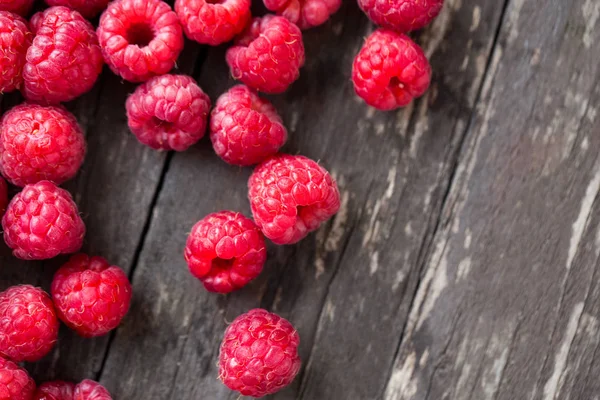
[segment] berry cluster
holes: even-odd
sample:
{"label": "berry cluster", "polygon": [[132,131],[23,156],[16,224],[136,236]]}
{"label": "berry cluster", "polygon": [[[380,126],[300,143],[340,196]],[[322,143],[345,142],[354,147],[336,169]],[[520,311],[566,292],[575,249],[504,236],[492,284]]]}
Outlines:
{"label": "berry cluster", "polygon": [[[25,260],[42,260],[80,251],[87,230],[71,194],[57,186],[74,177],[85,160],[86,146],[84,135],[74,116],[61,105],[91,90],[106,63],[113,72],[128,81],[140,83],[124,104],[129,128],[142,144],[161,151],[184,151],[204,137],[207,128],[215,153],[230,165],[256,166],[248,182],[248,194],[253,220],[236,211],[220,211],[208,215],[192,227],[183,252],[190,271],[211,292],[226,293],[243,288],[261,273],[267,258],[266,237],[279,246],[297,243],[332,217],[341,206],[337,182],[321,164],[303,156],[279,153],[289,135],[275,107],[257,93],[282,94],[297,80],[306,58],[302,31],[323,24],[341,7],[341,0],[264,0],[265,8],[276,13],[252,18],[250,0],[175,0],[174,10],[163,0],[45,0],[50,7],[25,20],[32,7],[33,0],[0,2],[1,93],[20,90],[27,101],[6,112],[0,122],[0,195],[0,211],[4,239],[15,257]],[[30,285],[13,286],[0,294],[0,398],[8,400],[111,400],[109,392],[98,383],[86,379],[78,384],[59,381],[43,383],[38,389],[25,370],[14,363],[36,361],[48,354],[58,340],[59,320],[83,337],[103,336],[117,327],[128,312],[133,289],[125,272],[101,257],[76,254],[55,273],[49,294]],[[440,11],[444,0],[357,0],[360,6],[374,22],[382,26],[368,37],[353,64],[352,79],[356,93],[374,108],[388,110],[405,106],[428,89],[432,71],[424,52],[405,33],[428,25]],[[301,367],[298,333],[288,321],[263,309],[255,309],[236,318],[227,328],[219,352],[219,378],[226,386],[245,395],[259,397],[274,393],[291,383]],[[233,41],[224,58],[234,78],[242,82],[217,98],[211,112],[211,100],[191,76],[170,74],[184,46],[184,37],[211,46]],[[23,188],[8,202],[7,183]],[[97,29],[87,20],[102,12]]]}

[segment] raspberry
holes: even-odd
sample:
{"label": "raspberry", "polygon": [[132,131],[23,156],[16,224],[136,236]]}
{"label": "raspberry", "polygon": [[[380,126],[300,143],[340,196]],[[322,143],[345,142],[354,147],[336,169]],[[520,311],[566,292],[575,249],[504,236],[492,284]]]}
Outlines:
{"label": "raspberry", "polygon": [[64,323],[83,337],[94,337],[104,335],[118,326],[128,311],[132,295],[132,288],[127,276],[122,269],[116,266],[112,266],[104,259],[100,257],[90,257],[84,254],[76,254],[59,269],[54,276],[51,288],[52,297],[59,317]]}
{"label": "raspberry", "polygon": [[341,0],[263,0],[266,8],[286,18],[297,25],[303,30],[318,26],[326,22],[332,14],[336,13],[340,7],[342,2]]}
{"label": "raspberry", "polygon": [[85,232],[85,226],[79,214],[77,207],[69,193],[48,181],[42,181],[35,184],[25,186],[21,192],[14,197],[10,203],[2,220],[5,242],[13,251],[14,256],[26,260],[38,260],[52,258],[60,254],[67,254],[76,252],[81,248]]}
{"label": "raspberry", "polygon": [[112,400],[111,396],[107,390],[103,386],[96,382],[91,380],[84,380],[76,386],[74,394],[74,400]]}
{"label": "raspberry", "polygon": [[384,27],[402,33],[422,28],[429,24],[439,13],[443,6],[444,0],[388,0],[384,1],[376,0],[358,0],[358,3],[361,8],[373,22]]}
{"label": "raspberry", "polygon": [[298,333],[286,319],[262,309],[254,309],[236,318],[227,329],[220,347],[219,364],[219,379],[229,388],[239,392],[245,396],[260,397],[277,392],[291,383],[299,371],[301,363],[297,350],[300,341]]}
{"label": "raspberry", "polygon": [[0,399],[5,400],[31,400],[35,391],[35,382],[30,377],[26,370],[22,369],[16,364],[0,357]]}
{"label": "raspberry", "polygon": [[22,16],[27,16],[31,10],[34,0],[0,0],[0,10],[15,13]]}
{"label": "raspberry", "polygon": [[39,15],[34,20],[32,26],[36,33],[33,43],[27,52],[27,61],[23,70],[23,94],[28,100],[51,104],[70,101],[91,90],[102,70],[103,64],[102,54],[92,25],[77,12],[64,7],[51,7],[44,12],[41,24]]}
{"label": "raspberry", "polygon": [[1,177],[0,178],[0,218],[3,215],[7,205],[8,205],[8,200],[7,185],[5,180]]}
{"label": "raspberry", "polygon": [[112,399],[109,393],[103,386],[96,382],[91,380],[84,380],[77,385],[67,382],[58,381],[45,383],[39,387],[33,399],[34,400],[112,400]]}
{"label": "raspberry", "polygon": [[154,149],[184,151],[203,137],[206,129],[207,118],[210,108],[210,99],[191,77],[182,75],[163,75],[152,79],[138,87],[132,95],[127,99],[126,106],[129,127],[141,143],[145,144]]}
{"label": "raspberry", "polygon": [[22,71],[26,61],[26,53],[31,43],[33,36],[30,31],[25,20],[19,16],[6,11],[0,11],[0,69],[2,72],[0,75],[0,93],[7,93],[12,91],[21,87],[22,81]]}
{"label": "raspberry", "polygon": [[57,340],[59,325],[51,299],[43,290],[29,285],[12,286],[0,294],[0,352],[2,356],[17,362],[26,361],[37,361],[47,354],[55,344]]}
{"label": "raspberry", "polygon": [[231,40],[244,29],[251,17],[250,10],[251,0],[222,0],[218,1],[210,0],[176,0],[175,5],[175,10],[180,19],[186,34],[189,38],[200,43],[214,46]]}
{"label": "raspberry", "polygon": [[305,237],[308,233],[317,229],[321,223],[327,220],[337,212],[340,206],[340,198],[338,189],[336,184],[327,171],[315,162],[305,157],[281,154],[273,157],[258,166],[249,179],[249,198],[254,219],[264,234],[276,244],[293,244]]}
{"label": "raspberry", "polygon": [[19,186],[35,183],[41,180],[49,180],[57,184],[61,183],[74,177],[84,160],[86,147],[84,136],[73,115],[61,107],[22,104],[15,107],[5,114],[0,123],[0,172],[13,184]]}
{"label": "raspberry", "polygon": [[381,110],[390,110],[408,105],[415,98],[423,95],[429,86],[431,75],[431,67],[422,49],[407,36],[383,29],[378,29],[369,36],[354,61],[352,75],[355,92],[368,104]]}
{"label": "raspberry", "polygon": [[77,11],[83,16],[87,18],[92,18],[99,14],[102,10],[106,8],[110,0],[45,0],[46,3],[51,6],[65,6]]}
{"label": "raspberry", "polygon": [[301,31],[296,25],[279,16],[268,15],[261,18],[255,18],[238,39],[235,45],[227,50],[226,59],[234,78],[253,88],[266,93],[280,93],[286,90],[299,76],[299,69],[304,65],[305,55]]}
{"label": "raspberry", "polygon": [[230,164],[247,166],[259,163],[268,157],[274,155],[285,142],[287,138],[287,132],[277,112],[271,103],[261,98],[249,88],[243,85],[237,85],[219,97],[211,114],[210,135],[214,149],[218,156]]}
{"label": "raspberry", "polygon": [[184,45],[182,29],[177,16],[168,4],[160,0],[118,0],[110,3],[106,11],[102,14],[98,29],[98,36],[106,62],[114,72],[130,82],[143,82],[154,76],[168,73],[173,67]]}
{"label": "raspberry", "polygon": [[192,274],[202,281],[206,289],[212,292],[227,293],[243,287],[260,274],[266,259],[266,249],[263,235],[255,224],[249,219],[239,213],[228,211],[223,211],[216,213],[210,214],[195,224],[187,240],[185,251],[185,258]]}

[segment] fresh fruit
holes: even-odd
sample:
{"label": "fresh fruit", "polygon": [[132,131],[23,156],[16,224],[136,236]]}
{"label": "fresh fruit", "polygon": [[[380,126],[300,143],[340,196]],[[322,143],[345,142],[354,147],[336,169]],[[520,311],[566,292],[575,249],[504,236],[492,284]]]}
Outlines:
{"label": "fresh fruit", "polygon": [[112,400],[110,393],[103,386],[97,382],[88,379],[79,383],[76,387],[74,392],[74,396],[73,400]]}
{"label": "fresh fruit", "polygon": [[73,255],[70,260],[57,271],[52,282],[51,292],[58,316],[64,323],[83,337],[94,337],[104,335],[118,326],[123,318],[128,313],[132,295],[132,288],[127,276],[122,269],[116,266],[112,266],[104,259],[100,257],[90,257],[84,254]]}
{"label": "fresh fruit", "polygon": [[258,96],[254,91],[243,85],[237,85],[219,97],[211,114],[210,137],[216,154],[230,164],[246,166],[256,164],[275,154],[287,139],[287,132],[276,110],[270,102]]}
{"label": "fresh fruit", "polygon": [[35,35],[33,42],[27,53],[27,61],[23,70],[23,93],[26,99],[37,102],[51,104],[70,101],[91,90],[102,70],[103,60],[101,52],[93,26],[77,12],[65,7],[52,7],[44,11],[41,17],[37,15],[32,25]]}
{"label": "fresh fruit", "polygon": [[0,357],[0,399],[5,400],[32,400],[36,388],[35,383],[26,370],[20,367],[16,364],[10,361]]}
{"label": "fresh fruit", "polygon": [[25,186],[11,201],[2,220],[5,242],[13,251],[13,255],[23,260],[38,260],[52,258],[60,254],[67,254],[76,252],[81,248],[85,234],[85,226],[79,214],[77,207],[69,193],[65,190],[48,181],[42,181],[35,184]]}
{"label": "fresh fruit", "polygon": [[0,10],[4,11],[8,11],[25,17],[30,11],[35,0],[0,0]]}
{"label": "fresh fruit", "polygon": [[427,58],[421,48],[406,35],[383,29],[378,29],[369,36],[354,61],[352,75],[355,92],[368,104],[380,110],[390,110],[408,105],[415,98],[423,95],[429,86],[431,77],[431,68]]}
{"label": "fresh fruit", "polygon": [[372,21],[381,26],[398,32],[403,33],[422,28],[429,24],[439,13],[443,6],[444,0],[390,0],[386,1],[370,0],[358,0],[358,4]]}
{"label": "fresh fruit", "polygon": [[110,3],[108,7],[101,16],[97,32],[101,48],[106,62],[115,73],[124,79],[133,82],[143,82],[154,76],[168,73],[173,67],[183,47],[184,42],[182,29],[177,16],[168,4],[160,0],[117,0]]}
{"label": "fresh fruit", "polygon": [[203,137],[205,133],[208,114],[210,110],[210,99],[191,77],[183,75],[162,75],[151,79],[147,82],[139,86],[127,100],[126,107],[129,127],[141,143],[145,144],[154,149],[184,151]]}
{"label": "fresh fruit", "polygon": [[214,46],[229,41],[242,31],[248,23],[251,17],[250,10],[251,0],[222,0],[218,1],[210,0],[176,0],[175,5],[175,10],[183,26],[184,31],[187,37],[200,43]]}
{"label": "fresh fruit", "polygon": [[7,93],[20,88],[23,80],[22,75],[22,71],[26,61],[26,56],[27,50],[31,44],[33,36],[30,31],[26,21],[22,17],[7,11],[0,11],[0,52],[2,56],[0,58],[0,69],[2,72],[0,75],[0,93]]}
{"label": "fresh fruit", "polygon": [[86,146],[83,134],[74,116],[62,107],[21,104],[11,109],[5,114],[0,123],[0,171],[13,185],[22,186],[46,180],[59,184],[74,177],[82,164],[85,156]]}
{"label": "fresh fruit", "polygon": [[110,0],[45,0],[46,3],[51,6],[65,6],[77,11],[82,15],[87,18],[93,18],[106,8]]}
{"label": "fresh fruit", "polygon": [[305,54],[301,31],[297,26],[283,17],[268,15],[261,18],[255,18],[236,41],[235,45],[228,49],[226,56],[226,60],[230,68],[232,76],[250,87],[265,93],[280,93],[286,90],[299,76],[299,70],[304,65]]}
{"label": "fresh fruit", "polygon": [[12,286],[0,294],[0,355],[15,362],[28,361],[32,362],[41,359],[51,350],[57,341],[59,325],[52,301],[46,292],[30,285]]}
{"label": "fresh fruit", "polygon": [[85,380],[76,385],[69,382],[60,381],[48,382],[41,385],[36,392],[32,400],[112,400],[112,399],[108,391],[99,383],[91,380]]}
{"label": "fresh fruit", "polygon": [[210,214],[194,225],[188,237],[184,255],[192,274],[202,281],[206,289],[212,292],[227,293],[243,287],[260,274],[266,259],[266,251],[264,237],[256,225],[242,214],[230,211],[223,211],[216,213]]}
{"label": "fresh fruit", "polygon": [[266,8],[286,18],[297,25],[303,30],[318,26],[326,22],[332,14],[338,11],[342,3],[342,0],[263,0]]}
{"label": "fresh fruit", "polygon": [[220,348],[219,363],[219,379],[229,388],[239,392],[245,396],[260,397],[275,393],[291,383],[300,369],[301,361],[298,354],[299,336],[296,330],[286,319],[262,309],[254,309],[236,318],[229,326],[226,331]]}
{"label": "fresh fruit", "polygon": [[8,204],[8,191],[6,182],[1,176],[0,178],[0,217],[2,217],[6,208]]}
{"label": "fresh fruit", "polygon": [[258,165],[249,180],[249,198],[254,219],[256,223],[261,229],[265,236],[277,244],[293,244],[305,237],[308,233],[315,230],[325,221],[332,217],[338,210],[340,206],[340,196],[336,183],[325,169],[315,162],[305,157],[296,155],[279,154]]}

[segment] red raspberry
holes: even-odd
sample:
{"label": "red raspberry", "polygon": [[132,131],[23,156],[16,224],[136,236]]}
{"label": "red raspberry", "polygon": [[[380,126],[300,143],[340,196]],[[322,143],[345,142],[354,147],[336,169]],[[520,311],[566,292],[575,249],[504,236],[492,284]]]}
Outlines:
{"label": "red raspberry", "polygon": [[52,301],[46,292],[38,288],[28,285],[12,286],[0,294],[0,352],[2,356],[17,362],[26,361],[37,361],[46,355],[53,347],[57,340],[59,325]]}
{"label": "red raspberry", "polygon": [[384,1],[378,0],[358,0],[358,3],[361,8],[373,22],[386,28],[402,33],[422,28],[429,24],[439,13],[443,6],[444,0],[388,0]]}
{"label": "red raspberry", "polygon": [[31,44],[33,36],[30,31],[25,20],[19,16],[10,12],[4,11],[0,11],[0,69],[2,72],[0,75],[0,93],[7,93],[20,88],[23,80],[22,75],[22,71],[26,61],[26,56],[27,50]]}
{"label": "red raspberry", "polygon": [[75,255],[57,271],[54,277],[51,288],[52,297],[59,317],[64,323],[83,337],[92,337],[104,335],[118,326],[128,311],[132,295],[132,288],[127,276],[122,269],[116,266],[112,266],[104,259],[100,257],[90,257],[84,254]]}
{"label": "red raspberry", "polygon": [[408,105],[414,98],[423,95],[429,86],[431,77],[431,67],[422,49],[407,36],[383,29],[378,29],[369,36],[354,61],[352,75],[355,92],[368,104],[381,110],[390,110]]}
{"label": "red raspberry", "polygon": [[88,379],[81,382],[76,386],[73,400],[112,400],[110,393],[99,383]]}
{"label": "red raspberry", "polygon": [[5,400],[32,400],[36,388],[35,383],[30,377],[26,370],[22,369],[16,364],[0,357],[0,399]]}
{"label": "red raspberry", "polygon": [[214,46],[229,41],[242,31],[248,23],[251,17],[250,10],[251,0],[176,0],[175,5],[175,10],[180,19],[186,34],[189,38],[200,43]]}
{"label": "red raspberry", "polygon": [[0,178],[0,217],[4,214],[4,210],[5,211],[8,204],[8,200],[7,185],[5,180],[1,177]]}
{"label": "red raspberry", "polygon": [[340,206],[340,198],[338,189],[336,184],[328,172],[314,161],[302,156],[281,154],[273,157],[258,166],[249,179],[249,197],[254,219],[264,234],[276,244],[293,244],[305,237],[308,233],[317,229],[321,223],[327,220],[337,212]]}
{"label": "red raspberry", "polygon": [[212,292],[227,293],[243,287],[260,274],[266,259],[266,249],[263,235],[255,224],[248,218],[239,213],[228,211],[221,211],[207,216],[194,225],[187,241],[184,255],[192,274],[202,281],[206,289]]}
{"label": "red raspberry", "polygon": [[266,8],[286,18],[297,25],[303,30],[318,26],[326,22],[332,14],[336,13],[340,7],[342,2],[341,0],[263,0]]}
{"label": "red raspberry", "polygon": [[220,347],[219,364],[219,379],[229,388],[239,392],[245,396],[260,397],[275,393],[291,383],[299,371],[301,363],[297,350],[300,340],[297,332],[288,320],[262,309],[254,309],[241,315],[235,319],[227,329]]}
{"label": "red raspberry", "polygon": [[304,65],[305,55],[301,31],[297,26],[282,17],[268,15],[261,18],[255,18],[238,39],[235,45],[227,50],[226,59],[234,78],[240,80],[247,85],[253,88],[266,93],[280,93],[286,90],[299,76],[299,69]]}
{"label": "red raspberry", "polygon": [[106,8],[110,0],[45,0],[46,3],[51,6],[65,6],[77,11],[87,18],[93,18]]}
{"label": "red raspberry", "polygon": [[2,220],[5,242],[13,251],[14,256],[26,260],[34,260],[49,259],[61,254],[67,254],[76,252],[81,248],[85,234],[85,226],[79,214],[77,207],[69,193],[65,190],[48,181],[42,181],[35,184],[25,186],[21,192],[14,197],[10,203]]}
{"label": "red raspberry", "polygon": [[7,11],[18,14],[22,16],[27,16],[31,10],[34,0],[0,0],[0,10]]}
{"label": "red raspberry", "polygon": [[33,43],[27,52],[27,61],[23,70],[24,89],[23,94],[28,100],[52,104],[62,102],[68,102],[91,90],[102,70],[103,64],[102,54],[92,25],[77,12],[64,7],[51,7],[44,12],[41,24],[39,15],[34,20],[32,26],[36,33]]}
{"label": "red raspberry", "polygon": [[73,400],[73,395],[75,388],[75,384],[69,382],[59,381],[52,382],[47,382],[39,386],[32,400]]}
{"label": "red raspberry", "polygon": [[129,127],[141,143],[145,144],[154,149],[184,151],[203,137],[206,129],[207,118],[210,108],[210,99],[191,77],[182,75],[164,75],[153,78],[138,87],[132,95],[127,99],[126,106]]}
{"label": "red raspberry", "polygon": [[247,166],[259,163],[268,157],[274,155],[285,142],[287,138],[287,132],[276,110],[271,103],[257,95],[254,91],[243,85],[237,85],[219,97],[211,114],[210,135],[214,149],[218,156],[230,164]]}
{"label": "red raspberry", "polygon": [[119,0],[111,2],[106,11],[102,14],[97,32],[106,62],[114,72],[130,82],[143,82],[154,76],[168,73],[173,67],[184,45],[182,29],[177,16],[168,4],[159,0]]}
{"label": "red raspberry", "polygon": [[19,186],[35,183],[41,180],[49,180],[57,184],[61,183],[74,177],[84,160],[86,147],[84,136],[73,115],[62,107],[44,106],[29,104],[23,104],[15,107],[5,114],[0,123],[0,172],[13,184]]}

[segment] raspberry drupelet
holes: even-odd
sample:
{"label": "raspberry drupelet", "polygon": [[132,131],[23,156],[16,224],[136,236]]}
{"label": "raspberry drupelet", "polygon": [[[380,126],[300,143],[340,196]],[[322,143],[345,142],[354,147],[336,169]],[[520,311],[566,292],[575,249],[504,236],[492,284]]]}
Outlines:
{"label": "raspberry drupelet", "polygon": [[380,110],[390,110],[408,105],[414,98],[419,97],[425,93],[429,86],[431,77],[431,68],[429,62],[422,49],[407,36],[385,29],[378,29],[368,37],[354,61],[352,75],[355,92],[368,104]]}
{"label": "raspberry drupelet", "polygon": [[240,393],[245,396],[260,397],[275,393],[291,383],[300,369],[301,361],[298,353],[299,335],[289,321],[275,314],[262,309],[255,309],[239,316],[227,328],[220,348],[219,363],[219,378],[227,387]]}
{"label": "raspberry drupelet", "polygon": [[128,313],[132,295],[132,288],[127,276],[123,270],[116,266],[112,266],[104,259],[100,257],[90,257],[84,254],[73,255],[70,260],[57,271],[52,282],[51,292],[58,316],[64,323],[83,337],[94,337],[104,335],[118,326],[123,318]]}
{"label": "raspberry drupelet", "polygon": [[27,50],[31,44],[33,37],[25,20],[21,17],[8,11],[0,11],[0,72],[0,93],[7,93],[20,88],[23,80],[22,73],[26,60],[26,56]]}
{"label": "raspberry drupelet", "polygon": [[225,0],[221,1],[207,0],[176,0],[175,5],[175,10],[183,26],[184,31],[187,37],[200,43],[215,46],[228,41],[232,39],[243,30],[250,20],[251,16],[250,10],[251,0]]}
{"label": "raspberry drupelet", "polygon": [[65,6],[77,11],[86,18],[93,18],[106,8],[110,0],[44,0],[50,6]]}
{"label": "raspberry drupelet", "polygon": [[103,58],[93,26],[77,12],[66,7],[52,7],[44,11],[42,15],[36,15],[31,25],[35,33],[35,37],[27,52],[27,61],[23,70],[23,94],[28,100],[42,103],[53,104],[70,101],[91,90],[98,78],[103,68]]}
{"label": "raspberry drupelet", "polygon": [[97,32],[101,48],[106,62],[115,73],[124,79],[133,82],[143,82],[154,76],[168,73],[173,67],[183,47],[184,42],[182,29],[176,14],[166,2],[159,0],[117,0],[110,3],[108,7],[101,16]]}
{"label": "raspberry drupelet", "polygon": [[47,180],[60,184],[74,177],[78,171],[84,160],[86,149],[84,136],[73,115],[62,107],[22,104],[13,108],[5,114],[0,123],[0,172],[13,184],[19,186],[35,183],[42,180]]}
{"label": "raspberry drupelet", "polygon": [[266,237],[277,244],[293,244],[305,237],[308,233],[317,229],[322,223],[336,214],[340,206],[340,197],[337,185],[328,172],[314,161],[302,156],[279,154],[258,165],[249,180],[249,198],[254,219]]}
{"label": "raspberry drupelet", "polygon": [[359,6],[374,23],[381,26],[398,32],[403,33],[422,28],[429,24],[439,13],[443,6],[444,0],[390,0],[386,1],[372,0],[358,0]]}
{"label": "raspberry drupelet", "polygon": [[203,137],[206,131],[207,119],[210,108],[210,99],[191,77],[183,75],[164,75],[151,79],[138,87],[132,95],[127,99],[126,106],[129,127],[140,142],[154,149],[184,151]]}
{"label": "raspberry drupelet", "polygon": [[332,14],[336,13],[342,4],[342,0],[263,0],[266,8],[286,18],[297,25],[303,30],[318,26],[326,22]]}
{"label": "raspberry drupelet", "polygon": [[255,224],[249,219],[239,213],[228,211],[223,211],[211,214],[196,223],[188,237],[184,254],[191,273],[201,280],[207,290],[220,293],[228,293],[244,286],[260,274],[266,259],[266,249],[263,235]]}
{"label": "raspberry drupelet", "polygon": [[7,185],[5,180],[0,175],[0,219],[3,215],[5,210],[8,204],[8,190]]}
{"label": "raspberry drupelet", "polygon": [[65,190],[48,181],[42,181],[35,184],[25,186],[22,191],[15,196],[9,204],[2,220],[5,242],[12,250],[15,257],[26,260],[36,260],[49,259],[61,254],[67,254],[76,252],[81,248],[85,234],[85,226],[79,214],[77,207],[69,193]]}
{"label": "raspberry drupelet", "polygon": [[0,399],[5,400],[32,400],[35,392],[36,387],[35,383],[26,370],[20,367],[13,362],[0,357]]}
{"label": "raspberry drupelet", "polygon": [[243,85],[237,85],[219,97],[211,114],[210,131],[210,137],[216,154],[230,164],[245,166],[256,164],[275,154],[287,139],[287,131],[283,125],[282,121],[273,105],[265,99],[259,97],[254,91]]}
{"label": "raspberry drupelet", "polygon": [[255,18],[236,41],[235,45],[228,49],[226,56],[226,60],[230,68],[232,76],[250,87],[265,93],[283,93],[299,76],[299,71],[305,61],[305,51],[300,28],[283,17],[268,15],[261,18]]}
{"label": "raspberry drupelet", "polygon": [[12,286],[0,294],[0,355],[16,362],[27,361],[34,362],[45,356],[53,347],[57,340],[59,326],[53,304],[47,293],[40,289],[29,285]]}
{"label": "raspberry drupelet", "polygon": [[32,400],[112,400],[112,399],[108,391],[100,383],[90,380],[85,380],[76,385],[70,382],[58,381],[44,383],[38,388]]}
{"label": "raspberry drupelet", "polygon": [[0,0],[0,10],[10,12],[26,17],[29,13],[33,5],[34,0]]}

